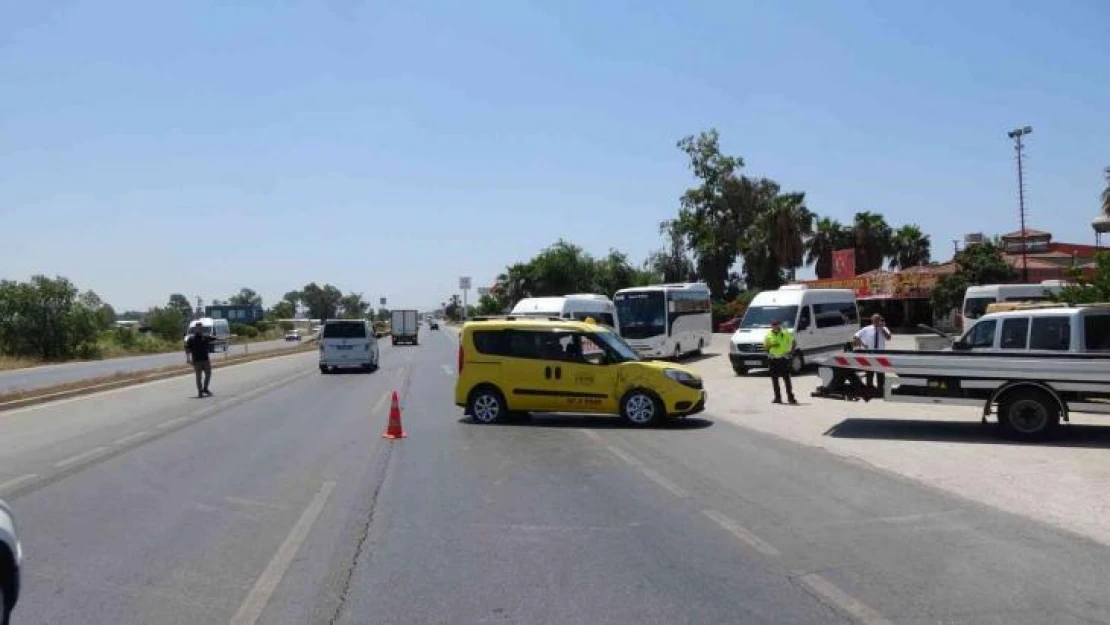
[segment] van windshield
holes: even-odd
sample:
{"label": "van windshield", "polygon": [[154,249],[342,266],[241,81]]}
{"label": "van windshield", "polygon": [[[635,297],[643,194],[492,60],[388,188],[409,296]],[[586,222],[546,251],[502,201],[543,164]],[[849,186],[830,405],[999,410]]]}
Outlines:
{"label": "van windshield", "polygon": [[996,297],[991,296],[987,297],[967,297],[964,302],[963,315],[969,319],[977,319],[986,313],[988,305],[996,301]]}
{"label": "van windshield", "polygon": [[798,306],[754,306],[747,309],[740,324],[740,328],[745,329],[770,327],[772,321],[778,320],[784,328],[793,328],[797,317]]}
{"label": "van windshield", "polygon": [[339,322],[330,322],[325,325],[323,332],[323,338],[366,338],[366,326],[364,322],[360,321],[341,321]]}

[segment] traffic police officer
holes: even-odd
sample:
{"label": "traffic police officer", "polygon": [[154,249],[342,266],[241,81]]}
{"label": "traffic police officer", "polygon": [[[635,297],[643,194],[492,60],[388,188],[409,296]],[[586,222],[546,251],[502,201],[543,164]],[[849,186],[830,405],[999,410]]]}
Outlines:
{"label": "traffic police officer", "polygon": [[794,345],[794,338],[791,331],[781,327],[779,320],[775,319],[771,323],[771,330],[764,339],[764,345],[768,354],[770,372],[774,391],[774,403],[778,404],[782,403],[779,381],[781,376],[786,389],[788,404],[798,404],[793,394],[790,372],[790,361]]}

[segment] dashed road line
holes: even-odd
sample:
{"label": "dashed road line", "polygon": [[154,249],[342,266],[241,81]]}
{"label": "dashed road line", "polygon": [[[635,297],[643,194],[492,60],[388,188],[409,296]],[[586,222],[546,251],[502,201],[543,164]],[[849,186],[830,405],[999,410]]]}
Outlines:
{"label": "dashed road line", "polygon": [[455,372],[454,368],[448,365],[444,364],[442,368],[444,372],[447,376],[454,376]]}
{"label": "dashed road line", "polygon": [[38,474],[27,474],[6,481],[0,484],[0,495],[5,494],[8,489],[14,489],[25,484],[33,481],[38,478]]}
{"label": "dashed road line", "polygon": [[194,419],[194,417],[190,416],[184,416],[175,418],[155,426],[159,429],[168,429]]}
{"label": "dashed road line", "polygon": [[386,402],[390,400],[393,391],[387,391],[376,403],[372,409],[371,412],[376,414],[382,410],[385,406]]}
{"label": "dashed road line", "polygon": [[863,625],[893,625],[893,623],[867,605],[838,588],[827,579],[816,573],[805,573],[794,578],[802,583],[815,594],[844,611]]}
{"label": "dashed road line", "polygon": [[726,515],[715,510],[703,510],[702,513],[715,522],[739,540],[759,552],[771,557],[777,557],[781,554],[774,546],[761,539],[757,536]]}
{"label": "dashed road line", "polygon": [[321,513],[328,498],[337,484],[333,481],[323,482],[320,489],[313,498],[256,582],[231,620],[230,625],[253,625],[257,622],[270,598],[294,559],[299,549],[306,539],[313,525]]}
{"label": "dashed road line", "polygon": [[140,439],[144,437],[149,435],[149,430],[144,430],[119,439],[113,442],[113,446],[122,446]]}
{"label": "dashed road line", "polygon": [[93,458],[110,450],[110,448],[101,446],[91,449],[85,452],[80,453],[60,461],[53,465],[57,468],[62,468]]}
{"label": "dashed road line", "polygon": [[679,498],[686,498],[689,496],[686,491],[670,480],[652,469],[642,465],[639,470],[650,479]]}

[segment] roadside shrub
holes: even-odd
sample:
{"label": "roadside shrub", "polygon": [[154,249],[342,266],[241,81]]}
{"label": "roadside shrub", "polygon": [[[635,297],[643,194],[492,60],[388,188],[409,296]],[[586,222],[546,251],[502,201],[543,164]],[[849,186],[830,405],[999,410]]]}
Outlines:
{"label": "roadside shrub", "polygon": [[231,324],[230,329],[233,334],[246,338],[253,338],[257,337],[259,333],[258,329],[253,326],[239,323]]}
{"label": "roadside shrub", "polygon": [[289,332],[295,329],[295,324],[291,321],[284,320],[279,322],[279,326],[283,332]]}
{"label": "roadside shrub", "polygon": [[274,323],[269,321],[259,320],[254,323],[254,327],[258,330],[258,332],[264,334],[270,332],[274,329]]}

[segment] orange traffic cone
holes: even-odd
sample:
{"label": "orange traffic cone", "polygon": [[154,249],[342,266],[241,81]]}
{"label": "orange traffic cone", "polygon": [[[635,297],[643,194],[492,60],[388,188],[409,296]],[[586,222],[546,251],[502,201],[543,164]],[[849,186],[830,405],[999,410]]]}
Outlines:
{"label": "orange traffic cone", "polygon": [[406,438],[407,435],[402,426],[401,418],[401,414],[397,392],[395,390],[392,395],[388,425],[382,435],[383,438],[395,439]]}

